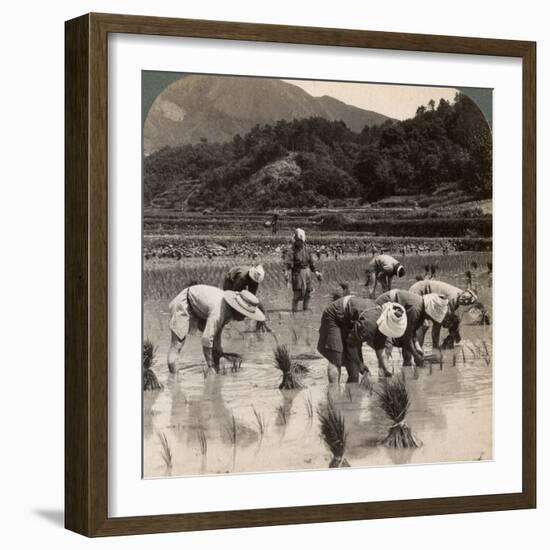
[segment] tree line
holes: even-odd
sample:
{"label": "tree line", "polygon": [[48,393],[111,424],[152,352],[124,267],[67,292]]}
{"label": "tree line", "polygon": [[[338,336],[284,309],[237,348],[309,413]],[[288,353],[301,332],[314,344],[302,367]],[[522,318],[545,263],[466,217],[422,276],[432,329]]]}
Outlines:
{"label": "tree line", "polygon": [[392,195],[432,194],[443,184],[455,183],[456,189],[473,198],[490,198],[492,193],[492,136],[486,121],[474,102],[459,92],[452,104],[442,98],[437,106],[433,100],[417,109],[415,117],[402,121],[388,121],[378,126],[367,126],[359,133],[352,132],[343,122],[314,118],[285,121],[254,127],[245,136],[237,135],[228,143],[210,143],[206,141],[159,150],[144,159],[144,194],[146,203],[163,193],[172,191],[184,195],[189,190],[188,205],[195,208],[213,207],[219,209],[267,209],[281,207],[323,207],[334,201],[360,198],[362,202],[373,202]]}

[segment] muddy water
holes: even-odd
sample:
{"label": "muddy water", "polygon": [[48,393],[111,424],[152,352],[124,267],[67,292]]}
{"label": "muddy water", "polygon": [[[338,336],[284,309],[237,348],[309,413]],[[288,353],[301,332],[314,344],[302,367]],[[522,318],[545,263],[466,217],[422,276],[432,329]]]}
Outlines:
{"label": "muddy water", "polygon": [[[387,433],[391,422],[379,408],[376,393],[359,385],[345,385],[345,369],[340,387],[327,387],[326,361],[316,353],[318,322],[322,309],[329,298],[317,294],[313,312],[292,314],[285,309],[288,296],[284,289],[267,304],[270,322],[279,342],[288,345],[293,356],[309,367],[303,390],[279,392],[280,373],[273,365],[274,339],[268,334],[254,333],[252,322],[233,323],[224,330],[224,350],[241,353],[244,360],[239,370],[233,372],[227,364],[220,374],[203,377],[204,361],[198,335],[190,337],[184,348],[176,375],[169,375],[165,360],[169,342],[168,317],[165,301],[147,301],[144,308],[144,334],[158,345],[154,369],[164,387],[162,391],[144,392],[144,477],[153,477],[223,473],[327,468],[332,455],[320,437],[317,411],[326,405],[327,391],[343,415],[348,434],[346,456],[352,466],[483,460],[492,459],[492,398],[491,327],[468,325],[467,314],[462,325],[463,345],[444,352],[442,360],[417,370],[416,378],[409,367],[404,369],[412,405],[407,416],[407,423],[423,444],[421,448],[412,450],[393,450],[377,444]],[[366,363],[371,369],[370,381],[375,391],[379,382],[374,352],[365,346]],[[396,373],[401,371],[400,349],[394,349],[390,364]],[[161,437],[166,437],[171,456],[171,467],[167,467]],[[428,333],[425,349],[429,354],[431,346]]]}

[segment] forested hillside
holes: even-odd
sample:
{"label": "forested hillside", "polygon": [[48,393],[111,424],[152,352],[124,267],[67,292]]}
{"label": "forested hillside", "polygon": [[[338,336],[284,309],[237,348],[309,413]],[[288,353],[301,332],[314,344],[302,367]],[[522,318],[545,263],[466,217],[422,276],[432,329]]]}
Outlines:
{"label": "forested hillside", "polygon": [[372,202],[394,195],[429,195],[448,188],[450,184],[463,193],[464,200],[490,198],[492,194],[492,159],[491,132],[481,112],[467,96],[459,94],[452,104],[444,100],[419,107],[415,117],[404,121],[388,121],[378,126],[365,126],[361,132],[353,132],[342,122],[316,117],[256,126],[244,136],[237,134],[231,141],[223,143],[202,142],[178,147],[166,147],[144,158],[144,195],[146,205],[155,204],[183,209],[252,210],[268,210],[274,208],[321,207],[357,199],[361,202]]}

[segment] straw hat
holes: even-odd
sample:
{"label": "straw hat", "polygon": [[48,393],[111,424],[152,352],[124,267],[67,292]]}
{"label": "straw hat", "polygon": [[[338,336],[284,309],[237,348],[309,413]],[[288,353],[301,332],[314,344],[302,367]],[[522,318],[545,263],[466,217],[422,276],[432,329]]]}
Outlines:
{"label": "straw hat", "polygon": [[265,321],[265,315],[258,307],[259,305],[259,301],[257,297],[249,291],[245,290],[238,292],[227,290],[224,293],[224,299],[232,308],[249,318],[258,321]]}

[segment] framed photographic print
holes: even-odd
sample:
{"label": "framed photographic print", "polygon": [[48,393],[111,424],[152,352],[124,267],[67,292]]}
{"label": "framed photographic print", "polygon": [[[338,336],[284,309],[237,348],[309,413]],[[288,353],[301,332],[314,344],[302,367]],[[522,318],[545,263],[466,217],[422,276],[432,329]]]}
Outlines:
{"label": "framed photographic print", "polygon": [[99,14],[90,14],[66,22],[66,527],[88,536],[100,536],[528,508],[536,506],[535,221],[535,44],[531,42]]}

